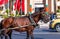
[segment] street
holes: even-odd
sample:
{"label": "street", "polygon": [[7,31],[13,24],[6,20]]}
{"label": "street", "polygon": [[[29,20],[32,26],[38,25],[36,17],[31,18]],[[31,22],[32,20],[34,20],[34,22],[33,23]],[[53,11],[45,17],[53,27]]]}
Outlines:
{"label": "street", "polygon": [[[51,32],[49,29],[43,28],[37,28],[39,27],[35,28],[34,33],[33,31],[34,37],[34,39],[60,39],[60,32],[53,32],[55,31]],[[12,37],[12,39],[25,39],[26,37],[26,32],[18,32],[13,30]]]}
{"label": "street", "polygon": [[[42,31],[39,29],[35,29],[33,33],[34,34],[34,38],[37,39],[60,39],[60,32],[51,32],[47,30],[43,31],[42,29]],[[18,33],[20,32],[13,31],[12,35],[12,39],[25,39],[26,37],[26,32]]]}
{"label": "street", "polygon": [[[2,39],[3,37],[3,39],[7,39],[7,38],[5,38],[5,37],[9,36],[8,35],[12,37],[12,39],[21,39],[26,39],[26,37],[30,37],[26,35],[30,35],[33,37],[34,35],[34,39],[60,39],[60,4],[60,0],[0,0],[0,39]],[[18,31],[26,31],[24,32],[16,32]],[[32,29],[33,31],[33,35],[30,34],[32,34]],[[12,36],[10,32],[12,31]],[[11,39],[11,38],[8,37],[9,38],[8,39]],[[32,27],[33,25],[34,27]],[[33,28],[35,27],[35,29]],[[26,33],[27,30],[27,34]],[[58,30],[59,32],[57,32]],[[8,19],[5,19],[6,18]],[[23,27],[25,28],[22,28]],[[49,29],[50,28],[52,29]]]}

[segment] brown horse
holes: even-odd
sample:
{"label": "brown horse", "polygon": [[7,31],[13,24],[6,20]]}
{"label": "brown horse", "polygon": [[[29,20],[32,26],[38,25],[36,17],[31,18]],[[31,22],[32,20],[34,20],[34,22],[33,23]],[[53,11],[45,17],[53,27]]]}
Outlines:
{"label": "brown horse", "polygon": [[[3,31],[2,32],[1,34],[5,35],[5,39],[9,39],[6,37],[9,36],[10,38],[11,39],[11,37],[12,30],[9,30],[9,28],[13,28],[18,27],[20,28],[14,29],[13,30],[19,31],[17,32],[22,32],[26,31],[27,33],[27,38],[25,39],[29,39],[30,36],[32,38],[30,39],[34,39],[33,35],[33,31],[37,24],[40,19],[42,19],[45,23],[49,21],[49,16],[47,14],[40,12],[42,13],[38,12],[36,12],[32,14],[30,15],[32,16],[28,15],[30,16],[18,17],[10,17],[2,20],[0,24],[1,29],[7,29]],[[32,24],[34,25],[29,25]],[[30,17],[31,17],[31,18],[30,19]],[[32,19],[34,20],[31,20]],[[33,22],[32,23],[32,21],[33,21]],[[29,26],[26,26],[27,25]]]}

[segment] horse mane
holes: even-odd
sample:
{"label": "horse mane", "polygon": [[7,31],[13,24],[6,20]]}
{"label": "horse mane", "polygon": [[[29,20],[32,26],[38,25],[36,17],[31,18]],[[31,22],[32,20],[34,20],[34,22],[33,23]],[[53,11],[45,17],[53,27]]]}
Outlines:
{"label": "horse mane", "polygon": [[30,13],[27,17],[26,15],[24,16],[14,17],[10,16],[7,18],[12,18],[10,17],[15,18],[21,18],[28,17],[32,16],[30,17],[34,17],[39,14],[41,13],[39,12],[36,12],[32,13],[30,16]]}
{"label": "horse mane", "polygon": [[[42,13],[38,12],[33,12],[35,13],[31,14],[31,17],[34,17]],[[30,15],[29,14],[29,16],[30,16]]]}

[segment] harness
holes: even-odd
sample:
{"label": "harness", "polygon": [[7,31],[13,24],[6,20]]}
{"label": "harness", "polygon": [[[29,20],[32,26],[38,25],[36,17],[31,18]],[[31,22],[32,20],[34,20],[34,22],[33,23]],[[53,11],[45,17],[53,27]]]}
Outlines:
{"label": "harness", "polygon": [[31,13],[30,16],[28,18],[30,19],[31,23],[32,24],[34,25],[32,26],[37,26],[38,24],[37,25],[31,16]]}

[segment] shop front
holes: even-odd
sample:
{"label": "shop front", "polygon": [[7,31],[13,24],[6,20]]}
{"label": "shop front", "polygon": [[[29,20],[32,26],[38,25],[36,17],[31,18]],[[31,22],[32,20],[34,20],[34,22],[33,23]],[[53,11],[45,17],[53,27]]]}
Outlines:
{"label": "shop front", "polygon": [[40,11],[41,12],[44,8],[44,4],[42,3],[37,4],[39,3],[35,3],[35,12],[39,12]]}

